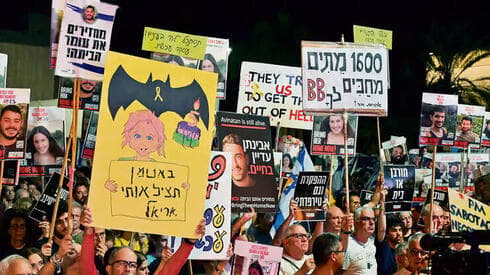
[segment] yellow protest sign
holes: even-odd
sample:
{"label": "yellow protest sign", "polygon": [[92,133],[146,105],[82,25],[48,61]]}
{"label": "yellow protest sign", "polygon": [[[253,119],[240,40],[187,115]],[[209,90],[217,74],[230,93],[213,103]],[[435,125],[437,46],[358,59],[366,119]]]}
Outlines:
{"label": "yellow protest sign", "polygon": [[204,194],[206,190],[211,145],[213,136],[215,101],[217,87],[217,74],[113,52],[108,52],[102,91],[96,145],[94,155],[92,179],[88,204],[93,212],[95,226],[130,231],[195,238],[194,232],[204,210]]}
{"label": "yellow protest sign", "polygon": [[454,232],[478,230],[490,230],[490,208],[488,205],[484,204],[479,201],[452,189],[448,187],[449,202],[451,222],[451,230]]}
{"label": "yellow protest sign", "polygon": [[392,50],[392,31],[388,30],[381,29],[355,25],[353,26],[354,38],[354,43],[365,43],[380,44],[385,45],[388,49]]}
{"label": "yellow protest sign", "polygon": [[144,31],[142,49],[144,50],[163,53],[202,60],[205,54],[208,38],[206,37],[182,33],[159,29],[149,27],[145,27]]}

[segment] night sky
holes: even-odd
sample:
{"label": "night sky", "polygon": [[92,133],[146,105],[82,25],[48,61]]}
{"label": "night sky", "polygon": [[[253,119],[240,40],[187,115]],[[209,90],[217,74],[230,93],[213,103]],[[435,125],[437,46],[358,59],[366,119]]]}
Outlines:
{"label": "night sky", "polygon": [[[345,41],[353,41],[352,28],[353,24],[393,30],[393,48],[390,52],[390,68],[391,88],[389,92],[389,117],[381,119],[382,141],[388,140],[390,135],[406,135],[409,148],[417,147],[421,94],[424,90],[425,62],[429,52],[457,52],[463,49],[490,47],[490,1],[463,1],[459,0],[429,1],[258,1],[169,1],[124,0],[120,1],[107,1],[119,5],[113,30],[111,50],[148,58],[150,53],[141,50],[143,28],[147,26],[198,35],[230,39],[232,51],[229,60],[227,91],[227,100],[221,102],[221,110],[235,111],[241,61],[249,61],[294,66],[301,66],[300,47],[301,40],[322,41],[339,41],[341,34],[345,34]],[[23,14],[34,11],[49,15],[50,11],[49,1],[10,1],[2,8],[4,13],[0,22],[0,28],[19,28]],[[359,128],[361,147],[358,141],[358,152],[377,153],[376,118],[361,118]]]}

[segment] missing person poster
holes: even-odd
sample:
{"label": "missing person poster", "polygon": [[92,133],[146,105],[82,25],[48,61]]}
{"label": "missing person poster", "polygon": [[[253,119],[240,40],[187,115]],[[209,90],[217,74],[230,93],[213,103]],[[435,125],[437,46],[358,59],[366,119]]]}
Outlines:
{"label": "missing person poster", "polygon": [[[99,110],[101,90],[102,86],[102,82],[85,79],[80,79],[79,86],[80,91],[79,104],[79,109],[86,110],[90,110],[97,111]],[[58,100],[58,107],[65,108],[73,108],[73,104],[74,78],[61,78]]]}
{"label": "missing person poster", "polygon": [[472,154],[468,154],[468,163],[466,164],[466,168],[464,169],[465,173],[466,182],[464,182],[468,184],[464,187],[464,193],[471,192],[469,191],[474,192],[474,174],[475,170],[479,170],[475,173],[478,175],[479,171],[482,171],[483,167],[487,166],[490,162],[490,155],[487,153],[470,153]]}
{"label": "missing person poster", "polygon": [[109,51],[111,38],[112,28],[115,18],[115,14],[118,6],[102,2],[98,2],[87,0],[67,0],[63,15],[59,37],[56,61],[55,75],[63,77],[68,77],[73,78],[78,77],[86,79],[101,81],[103,78],[107,52]]}
{"label": "missing person poster", "polygon": [[66,138],[65,133],[65,110],[63,109],[51,106],[41,106],[39,107],[31,107],[29,113],[25,158],[21,162],[21,166],[20,170],[21,176],[36,176],[51,175],[55,172],[60,173],[65,152],[65,142]]}
{"label": "missing person poster", "polygon": [[356,142],[357,134],[358,116],[348,116],[347,125],[344,126],[344,120],[342,114],[333,114],[328,116],[315,116],[314,120],[311,143],[311,155],[345,155],[345,128],[347,128],[347,153],[352,156],[356,154]]}
{"label": "missing person poster", "polygon": [[237,113],[265,116],[270,117],[270,125],[273,126],[311,130],[313,125],[313,116],[304,114],[302,104],[302,93],[301,68],[261,63],[249,62],[242,62],[241,68],[238,98]]}
{"label": "missing person poster", "polygon": [[407,155],[406,138],[404,137],[390,136],[390,140],[382,143],[382,147],[384,155],[386,162],[392,164],[397,165],[401,165],[406,164],[408,159]]}
{"label": "missing person poster", "polygon": [[482,134],[482,146],[489,147],[490,147],[490,112],[485,112],[484,124],[484,128]]}
{"label": "missing person poster", "polygon": [[323,201],[326,200],[325,194],[328,187],[329,173],[327,172],[300,172],[297,181],[293,199],[296,201],[298,208],[295,209],[294,214],[294,219],[297,221],[325,221],[325,213],[323,207]]}
{"label": "missing person poster", "polygon": [[7,75],[8,59],[8,55],[6,54],[0,53],[0,88],[5,88],[6,86]]}
{"label": "missing person poster", "polygon": [[18,184],[19,176],[19,160],[5,160],[4,162],[3,175],[1,185],[16,185]]}
{"label": "missing person poster", "polygon": [[224,152],[230,152],[232,155],[232,211],[237,212],[248,212],[252,206],[257,213],[266,212],[275,212],[277,203],[277,182],[275,182],[273,151],[269,121],[268,117],[246,115],[228,112],[217,112],[217,128],[218,148]]}
{"label": "missing person poster", "polygon": [[385,199],[385,212],[390,213],[406,211],[410,211],[413,199],[415,180],[415,166],[409,165],[384,165],[384,185],[388,192]]}
{"label": "missing person poster", "polygon": [[89,159],[93,159],[94,152],[95,148],[97,130],[97,126],[99,114],[98,112],[91,112],[85,137],[83,141],[83,145],[81,150],[82,152],[81,154],[82,158]]}
{"label": "missing person poster", "polygon": [[[31,219],[37,222],[46,221],[51,221],[51,215],[52,215],[58,192],[58,188],[59,184],[60,174],[54,173],[50,178],[40,198],[36,203],[28,215],[30,219]],[[68,178],[64,176],[62,187],[60,200],[66,203],[69,197]]]}
{"label": "missing person poster", "polygon": [[445,190],[449,187],[454,188],[459,188],[460,184],[461,170],[462,172],[461,163],[461,154],[457,153],[440,153],[436,155],[435,170],[436,189],[437,188]]}
{"label": "missing person poster", "polygon": [[388,109],[389,68],[388,51],[383,45],[377,45],[346,43],[302,41],[302,59],[303,109],[306,114],[321,115],[346,112],[362,116],[388,116]]}
{"label": "missing person poster", "polygon": [[233,261],[232,274],[237,275],[261,274],[268,275],[278,275],[280,270],[280,264],[283,253],[283,248],[274,246],[266,245],[239,240],[235,240],[234,254],[235,254]]}
{"label": "missing person poster", "polygon": [[2,130],[0,133],[0,159],[22,159],[25,157],[27,120],[29,111],[30,93],[30,89],[0,88],[0,127]]}
{"label": "missing person poster", "polygon": [[445,145],[452,146],[454,142],[455,137],[458,108],[458,96],[456,95],[439,94],[429,93],[423,93],[422,99],[419,145]]}
{"label": "missing person poster", "polygon": [[462,148],[466,148],[479,149],[481,146],[481,141],[482,133],[485,121],[484,122],[485,112],[485,107],[479,106],[459,104],[458,107],[458,111],[456,133],[456,138],[454,143],[454,147]]}

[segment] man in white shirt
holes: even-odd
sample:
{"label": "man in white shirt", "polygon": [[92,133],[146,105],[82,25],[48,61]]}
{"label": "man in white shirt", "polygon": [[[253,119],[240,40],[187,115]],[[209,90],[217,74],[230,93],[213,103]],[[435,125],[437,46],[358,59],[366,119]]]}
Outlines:
{"label": "man in white shirt", "polygon": [[283,252],[283,256],[281,260],[280,273],[282,275],[297,275],[310,274],[315,267],[314,261],[312,255],[304,255],[308,250],[308,242],[312,235],[306,231],[304,227],[299,224],[295,224],[288,227],[286,231],[286,236],[282,243],[284,249]]}

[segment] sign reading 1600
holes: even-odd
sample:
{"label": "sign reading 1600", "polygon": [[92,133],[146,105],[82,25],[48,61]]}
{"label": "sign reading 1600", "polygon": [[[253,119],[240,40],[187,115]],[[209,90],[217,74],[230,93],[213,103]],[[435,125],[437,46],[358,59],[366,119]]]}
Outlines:
{"label": "sign reading 1600", "polygon": [[371,73],[374,68],[375,73],[380,73],[382,69],[382,58],[380,54],[378,53],[374,54],[374,55],[370,52],[366,53],[362,52],[353,52],[351,55],[352,62],[353,72],[362,72],[363,70],[367,73]]}

